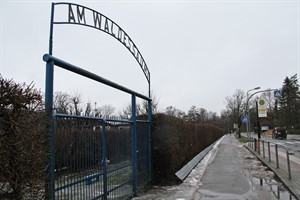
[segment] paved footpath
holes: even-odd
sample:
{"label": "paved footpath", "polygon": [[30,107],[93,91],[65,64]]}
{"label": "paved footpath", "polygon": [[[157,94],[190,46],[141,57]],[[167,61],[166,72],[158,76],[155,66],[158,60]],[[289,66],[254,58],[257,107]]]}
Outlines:
{"label": "paved footpath", "polygon": [[[234,135],[228,135],[223,138],[218,147],[218,151],[213,161],[206,170],[202,178],[202,185],[197,192],[199,199],[276,199],[272,190],[271,189],[269,184],[264,183],[265,180],[272,180],[273,173],[269,171],[246,150],[237,140]],[[261,181],[258,177],[262,178]],[[262,180],[262,185],[260,184]]]}
{"label": "paved footpath", "polygon": [[208,200],[216,200],[220,199],[225,200],[239,200],[243,199],[252,200],[259,200],[263,199],[274,200],[280,196],[280,199],[293,199],[282,184],[274,179],[274,172],[268,171],[266,167],[236,139],[233,134],[224,136],[214,147],[210,153],[201,161],[184,181],[181,185],[164,187],[154,187],[147,192],[138,196],[133,200],[146,200],[150,199],[163,200],[195,200],[199,199]]}

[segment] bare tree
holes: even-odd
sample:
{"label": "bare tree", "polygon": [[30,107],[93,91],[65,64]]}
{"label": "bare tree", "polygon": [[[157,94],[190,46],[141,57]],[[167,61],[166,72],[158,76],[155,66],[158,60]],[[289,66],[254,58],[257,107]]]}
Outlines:
{"label": "bare tree", "polygon": [[188,111],[187,116],[187,120],[189,121],[196,122],[198,118],[198,110],[196,106],[194,104]]}
{"label": "bare tree", "polygon": [[203,108],[200,108],[198,112],[199,118],[201,124],[206,121],[207,121],[208,115],[207,110]]}
{"label": "bare tree", "polygon": [[176,107],[170,106],[168,106],[167,108],[166,106],[165,113],[166,114],[170,116],[176,117],[177,113],[177,111]]}
{"label": "bare tree", "polygon": [[70,99],[69,101],[70,96],[69,94],[62,92],[55,92],[54,99],[54,103],[53,101],[54,106],[54,110],[58,113],[67,114],[69,113],[70,105]]}
{"label": "bare tree", "polygon": [[218,117],[216,112],[209,111],[208,114],[208,120],[215,121],[216,121]]}
{"label": "bare tree", "polygon": [[129,105],[128,105],[124,108],[123,109],[120,113],[119,111],[119,116],[122,118],[130,118],[131,116],[132,111],[132,107],[130,103]]}
{"label": "bare tree", "polygon": [[[159,103],[157,98],[153,91],[151,91],[151,97],[152,99],[151,104],[152,112],[150,113],[155,114],[158,112],[158,103]],[[139,109],[139,114],[147,114],[148,112],[148,102],[147,100],[143,100],[141,105],[139,104],[137,104],[137,109]]]}
{"label": "bare tree", "polygon": [[91,104],[89,101],[86,105],[85,112],[84,111],[85,115],[86,116],[91,116],[92,110]]}
{"label": "bare tree", "polygon": [[100,107],[99,110],[101,116],[108,116],[112,115],[115,111],[115,108],[113,106],[109,105],[104,105]]}
{"label": "bare tree", "polygon": [[[147,100],[143,100],[141,104],[140,103],[136,103],[136,114],[139,115],[147,115],[148,113],[148,102]],[[129,105],[125,107],[121,113],[118,114],[122,117],[126,117],[131,116],[132,111],[132,107],[130,103]],[[151,107],[152,109],[152,114],[154,114],[158,112],[158,102],[156,97],[154,96],[156,95],[152,95]],[[153,93],[152,91],[151,94]]]}
{"label": "bare tree", "polygon": [[[245,112],[245,98],[246,96],[244,91],[238,88],[232,96],[228,96],[225,98],[226,104],[226,108],[232,121],[232,123],[236,123],[238,124],[238,128],[240,128],[242,124],[241,118],[242,116]],[[238,135],[240,138],[240,132],[238,129]]]}
{"label": "bare tree", "polygon": [[[119,116],[122,118],[130,118],[132,114],[132,105],[130,104],[128,105],[124,108],[123,108],[122,112],[119,112]],[[145,112],[141,109],[141,108],[140,104],[136,104],[136,115],[140,115],[141,114]]]}
{"label": "bare tree", "polygon": [[81,115],[81,113],[83,110],[80,106],[80,105],[82,102],[82,96],[81,94],[76,92],[74,95],[70,96],[70,105],[71,103],[70,110],[70,114]]}
{"label": "bare tree", "polygon": [[165,110],[165,114],[167,114],[167,115],[179,118],[183,118],[185,114],[185,112],[180,110],[173,106],[168,106]]}
{"label": "bare tree", "polygon": [[[76,92],[75,94],[71,95],[65,92],[63,92],[57,91],[59,92],[55,92],[54,99],[54,110],[58,113],[64,114],[68,114],[81,115],[82,111],[83,113],[83,108],[81,107],[82,101],[82,96],[81,94]],[[91,106],[90,103],[87,103],[84,115],[89,114],[90,114],[91,110]]]}

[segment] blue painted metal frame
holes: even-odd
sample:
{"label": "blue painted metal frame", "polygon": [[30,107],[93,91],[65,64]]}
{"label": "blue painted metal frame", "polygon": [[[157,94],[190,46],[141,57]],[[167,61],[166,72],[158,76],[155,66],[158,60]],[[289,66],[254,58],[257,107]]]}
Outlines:
{"label": "blue painted metal frame", "polygon": [[53,64],[60,67],[78,74],[101,83],[105,84],[114,88],[133,95],[137,95],[136,96],[148,101],[151,101],[151,98],[144,95],[136,92],[125,87],[102,77],[88,71],[74,65],[64,61],[51,55],[47,54],[46,53],[43,57],[43,60],[48,63],[51,62],[53,62]]}
{"label": "blue painted metal frame", "polygon": [[50,199],[54,199],[54,171],[54,120],[52,115],[53,111],[52,112],[53,104],[53,82],[54,66],[54,62],[47,62],[46,67],[46,79],[45,100],[45,109],[48,114],[50,120],[50,124],[48,126],[50,133],[50,156],[49,160],[48,171],[46,179],[46,186],[45,190],[46,194],[46,198]]}
{"label": "blue painted metal frame", "polygon": [[[151,180],[152,176],[152,169],[151,146],[151,122],[152,110],[150,86],[150,72],[147,67],[146,63],[138,49],[137,50],[141,57],[143,65],[139,61],[138,56],[113,34],[110,34],[120,41],[132,54],[135,57],[144,73],[148,82],[148,97],[113,82],[97,75],[75,66],[53,56],[53,32],[54,24],[65,24],[67,23],[54,22],[54,15],[55,5],[65,4],[71,6],[73,5],[79,7],[92,11],[98,15],[103,16],[119,27],[130,40],[134,44],[134,48],[137,48],[129,36],[121,27],[104,15],[94,10],[77,4],[69,3],[52,3],[51,8],[50,34],[49,41],[49,53],[43,56],[43,60],[47,62],[46,69],[46,75],[45,108],[51,119],[49,126],[50,134],[50,159],[48,169],[48,175],[46,179],[46,198],[51,199],[55,199],[55,158],[54,139],[55,117],[64,117],[62,114],[53,114],[53,90],[54,66],[58,66],[65,69],[112,87],[132,95],[132,119],[130,120],[125,119],[121,120],[99,119],[98,120],[102,121],[102,128],[103,132],[102,137],[102,156],[103,178],[104,182],[103,187],[104,194],[94,198],[95,199],[102,198],[107,199],[108,192],[109,193],[116,189],[116,188],[108,190],[107,182],[108,180],[107,174],[112,170],[107,170],[106,154],[107,154],[105,123],[109,121],[117,121],[132,124],[132,150],[131,154],[132,164],[132,189],[133,187],[132,195],[135,196],[138,188],[138,168],[137,164],[138,160],[137,155],[137,123],[148,123],[148,134],[147,136],[149,157],[148,166],[148,173]],[[148,120],[136,120],[136,97],[138,97],[148,101]],[[72,118],[83,117],[75,116],[71,116]],[[124,183],[117,187],[121,187]],[[69,118],[70,116],[64,116]],[[75,182],[70,184],[76,184]],[[69,187],[67,184],[65,187]]]}
{"label": "blue painted metal frame", "polygon": [[[138,187],[137,150],[137,123],[148,123],[148,138],[149,164],[148,173],[150,178],[152,177],[151,172],[152,174],[151,149],[150,133],[151,121],[151,114],[152,109],[151,104],[151,99],[143,95],[106,79],[97,75],[75,66],[62,60],[47,54],[43,56],[43,60],[47,62],[46,67],[46,95],[45,106],[47,111],[52,118],[50,126],[51,142],[49,170],[49,177],[47,178],[47,182],[48,186],[46,191],[48,195],[49,193],[48,199],[55,199],[55,182],[54,184],[55,176],[55,166],[54,143],[54,137],[55,117],[69,117],[76,118],[95,119],[92,117],[72,116],[60,114],[53,114],[52,110],[53,106],[53,78],[54,66],[58,66],[65,69],[86,77],[88,78],[107,85],[132,95],[132,117],[130,120],[126,119],[115,120],[98,118],[98,120],[102,121],[102,154],[103,186],[103,194],[98,197],[100,198],[107,199],[108,194],[117,188],[115,188],[108,190],[107,164],[107,160],[106,155],[107,155],[106,138],[106,129],[105,129],[107,121],[116,121],[128,123],[132,124],[132,147],[131,151],[132,163],[132,196],[136,196]],[[148,101],[148,120],[137,120],[136,115],[136,97],[139,97],[143,99]],[[86,180],[83,178],[62,187],[58,190],[66,188],[76,184],[82,183]],[[122,183],[119,187],[127,183]]]}

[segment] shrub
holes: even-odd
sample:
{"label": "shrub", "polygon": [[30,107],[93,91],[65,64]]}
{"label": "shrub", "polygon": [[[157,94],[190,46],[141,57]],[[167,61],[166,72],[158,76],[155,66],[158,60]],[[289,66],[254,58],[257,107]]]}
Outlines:
{"label": "shrub", "polygon": [[47,120],[45,112],[43,110],[42,97],[41,92],[35,89],[32,83],[30,85],[18,84],[11,80],[3,79],[0,74],[0,161],[0,198],[19,199],[26,198],[37,199],[39,195],[42,199],[41,192],[44,187],[47,158],[46,149],[47,151],[46,124]]}
{"label": "shrub", "polygon": [[159,184],[167,184],[178,183],[178,179],[174,174],[195,156],[223,135],[224,130],[214,126],[206,124],[197,124],[192,122],[188,122],[178,118],[161,114],[153,115],[152,126],[153,158],[154,181]]}

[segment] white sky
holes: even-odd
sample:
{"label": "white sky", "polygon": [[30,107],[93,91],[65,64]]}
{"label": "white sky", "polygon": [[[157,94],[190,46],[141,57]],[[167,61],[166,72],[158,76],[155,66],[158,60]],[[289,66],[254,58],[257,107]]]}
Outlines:
{"label": "white sky", "polygon": [[[186,112],[192,105],[218,113],[225,108],[225,97],[233,94],[236,89],[246,90],[259,86],[263,89],[274,88],[281,88],[285,76],[289,77],[297,73],[299,79],[299,20],[300,0],[263,0],[257,1],[253,0],[167,1],[71,1],[95,10],[107,16],[123,28],[135,43],[142,54],[151,73],[151,87],[162,111],[168,106],[172,105]],[[0,56],[0,72],[4,78],[12,78],[17,82],[35,83],[36,87],[44,91],[45,83],[45,64],[42,60],[43,54],[48,53],[51,1],[32,0],[28,1],[0,0],[0,41],[1,45]],[[148,91],[147,82],[141,69],[133,56],[119,41],[107,34],[96,29],[74,25],[54,25],[54,44],[53,55],[68,62],[97,74],[112,81],[147,95]],[[82,94],[85,102],[97,102],[97,105],[110,104],[119,110],[128,105],[131,97],[123,93],[55,67],[55,90],[73,94],[77,92]],[[54,15],[68,15],[58,10]]]}

